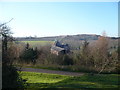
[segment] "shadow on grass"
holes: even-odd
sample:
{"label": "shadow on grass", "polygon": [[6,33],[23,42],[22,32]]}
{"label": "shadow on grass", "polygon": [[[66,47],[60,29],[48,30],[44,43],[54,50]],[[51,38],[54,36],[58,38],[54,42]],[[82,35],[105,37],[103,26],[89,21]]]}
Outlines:
{"label": "shadow on grass", "polygon": [[75,89],[76,90],[80,88],[82,89],[93,88],[110,88],[108,89],[113,88],[111,89],[116,88],[118,88],[118,77],[120,77],[119,75],[115,74],[107,75],[106,73],[105,75],[101,74],[102,75],[86,75],[78,77],[71,77],[63,80],[56,83],[29,83],[29,87],[28,85],[27,88],[37,88],[35,89],[40,88],[38,89],[42,88],[40,89],[49,88],[57,88],[55,89],[59,88],[57,89],[62,88],[70,88],[68,89],[72,88],[71,90]]}

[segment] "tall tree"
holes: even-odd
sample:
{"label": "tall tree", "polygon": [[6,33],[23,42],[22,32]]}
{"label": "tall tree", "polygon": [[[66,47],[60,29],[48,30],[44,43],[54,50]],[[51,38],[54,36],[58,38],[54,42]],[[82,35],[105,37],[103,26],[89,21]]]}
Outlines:
{"label": "tall tree", "polygon": [[103,35],[99,37],[97,42],[96,43],[95,51],[94,52],[94,56],[93,54],[94,58],[95,66],[99,66],[97,67],[101,68],[99,73],[100,73],[105,69],[109,62],[108,55],[109,51],[108,53],[109,47],[108,49],[109,39],[106,34],[105,31],[101,34]]}
{"label": "tall tree", "polygon": [[10,58],[7,56],[9,55],[8,50],[8,45],[9,47],[8,42],[12,42],[13,40],[10,29],[7,25],[6,27],[6,23],[2,24],[0,24],[0,35],[2,38],[2,87],[3,89],[10,88],[21,88],[23,85],[22,80],[19,76],[18,72],[17,72],[15,67],[13,67],[12,63],[9,62],[11,61]]}
{"label": "tall tree", "polygon": [[4,25],[0,27],[0,36],[2,36],[2,56],[3,60],[2,58],[3,62],[2,60],[3,63],[8,63],[9,58],[8,60],[7,58],[7,54],[8,56],[7,52],[8,48],[8,42],[11,41],[12,41],[11,32],[10,33],[10,28],[5,25]]}
{"label": "tall tree", "polygon": [[86,40],[84,40],[81,53],[81,59],[83,59],[84,65],[87,66],[89,61],[88,62],[89,58],[89,42]]}

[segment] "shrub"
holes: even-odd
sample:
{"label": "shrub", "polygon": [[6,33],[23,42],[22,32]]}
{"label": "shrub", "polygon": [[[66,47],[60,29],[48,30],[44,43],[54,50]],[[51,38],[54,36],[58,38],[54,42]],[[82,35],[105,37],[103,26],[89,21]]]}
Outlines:
{"label": "shrub", "polygon": [[20,57],[23,61],[28,62],[26,63],[33,62],[35,64],[37,57],[38,59],[38,54],[37,47],[34,51],[33,48],[27,48],[29,49],[25,49],[25,50]]}

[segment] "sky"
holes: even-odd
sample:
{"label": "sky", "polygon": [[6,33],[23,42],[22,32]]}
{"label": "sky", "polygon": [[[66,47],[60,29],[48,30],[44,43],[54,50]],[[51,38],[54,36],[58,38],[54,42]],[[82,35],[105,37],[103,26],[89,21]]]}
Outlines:
{"label": "sky", "polygon": [[116,2],[0,2],[0,23],[3,23],[9,21],[12,17],[13,19],[10,23],[6,24],[11,28],[12,33],[13,31],[13,36],[18,37],[34,36],[41,37],[51,36],[66,35],[86,34],[96,34],[101,35],[103,31],[106,31],[107,35],[110,36],[118,36],[118,3]]}

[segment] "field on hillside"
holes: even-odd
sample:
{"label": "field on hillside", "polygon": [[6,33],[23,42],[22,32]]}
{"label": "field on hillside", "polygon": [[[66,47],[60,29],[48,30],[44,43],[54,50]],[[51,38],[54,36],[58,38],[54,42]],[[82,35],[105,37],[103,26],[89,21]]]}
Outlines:
{"label": "field on hillside", "polygon": [[[25,44],[29,43],[30,45],[30,47],[38,47],[38,48],[42,46],[50,46],[55,42],[53,41],[20,41],[20,42]],[[83,45],[84,40],[63,40],[59,42],[67,44],[70,46],[71,50],[75,50],[79,48]],[[109,45],[108,45],[110,50],[114,51],[118,46],[118,40],[114,40],[110,39],[109,41]],[[93,46],[97,40],[88,40],[90,46]]]}
{"label": "field on hillside", "polygon": [[50,74],[43,73],[27,72],[22,72],[19,74],[23,77],[22,78],[27,80],[27,84],[26,88],[28,89],[31,88],[118,88],[118,77],[120,77],[120,75],[116,74],[98,74],[100,75],[96,74],[94,75],[86,74],[82,76],[74,77],[76,76],[68,76],[64,75]]}
{"label": "field on hillside", "polygon": [[21,43],[25,43],[25,44],[29,43],[30,47],[35,47],[46,46],[50,46],[55,42],[51,41],[21,41]]}

